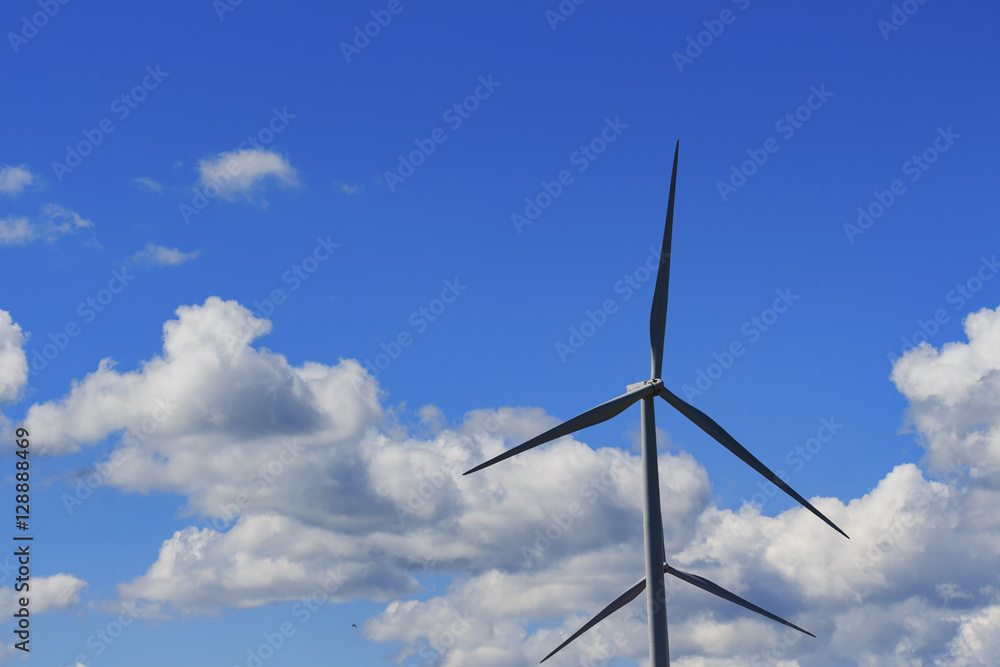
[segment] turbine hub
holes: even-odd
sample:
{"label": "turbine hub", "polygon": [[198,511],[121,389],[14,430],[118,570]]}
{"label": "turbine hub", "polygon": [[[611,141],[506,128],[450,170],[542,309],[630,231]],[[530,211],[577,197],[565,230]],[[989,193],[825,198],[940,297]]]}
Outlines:
{"label": "turbine hub", "polygon": [[662,380],[658,378],[651,380],[647,380],[633,384],[627,385],[626,390],[629,392],[647,385],[655,385],[655,390],[652,395],[658,394],[663,386]]}

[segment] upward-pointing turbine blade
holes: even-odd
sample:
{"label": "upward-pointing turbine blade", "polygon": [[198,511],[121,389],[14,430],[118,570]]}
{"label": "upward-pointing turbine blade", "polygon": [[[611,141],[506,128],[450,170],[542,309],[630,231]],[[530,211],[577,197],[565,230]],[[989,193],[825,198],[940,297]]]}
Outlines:
{"label": "upward-pointing turbine blade", "polygon": [[646,579],[643,578],[627,590],[575,633],[539,662],[543,663],[588,630],[613,613],[630,602],[638,596],[646,586]]}
{"label": "upward-pointing turbine blade", "polygon": [[813,634],[751,603],[705,578],[680,571],[666,564],[665,572],[719,597],[785,625],[815,638]]}
{"label": "upward-pointing turbine blade", "polygon": [[849,538],[844,532],[770,470],[711,418],[678,397],[664,387],[658,393],[669,403],[708,434],[755,470],[841,534]]}
{"label": "upward-pointing turbine blade", "polygon": [[565,422],[494,458],[475,467],[463,474],[467,475],[540,445],[582,429],[605,421],[617,415],[639,400],[655,392],[660,383],[653,384],[648,383],[637,388],[570,419]]}
{"label": "upward-pointing turbine blade", "polygon": [[[738,605],[815,638],[813,634],[758,606],[753,604],[705,578],[678,570],[664,563],[664,572],[680,579],[716,596]],[[544,662],[601,621],[636,598],[646,588],[646,580],[644,577],[617,598],[560,645],[540,661]]]}
{"label": "upward-pointing turbine blade", "polygon": [[667,305],[674,205],[677,167],[678,163],[679,145],[678,140],[675,150],[666,217],[659,264],[655,285],[651,310],[650,321],[651,365],[651,379],[661,378]]}

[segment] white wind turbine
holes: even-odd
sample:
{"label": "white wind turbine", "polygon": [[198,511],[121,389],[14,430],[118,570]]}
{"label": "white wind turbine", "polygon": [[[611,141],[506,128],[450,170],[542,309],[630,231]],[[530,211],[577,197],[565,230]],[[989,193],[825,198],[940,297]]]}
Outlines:
{"label": "white wind turbine", "polygon": [[712,419],[668,390],[661,380],[675,191],[679,141],[675,150],[663,239],[650,317],[651,380],[627,386],[626,393],[583,413],[464,473],[470,474],[540,445],[610,419],[641,399],[641,427],[644,505],[645,577],[627,590],[546,657],[543,662],[602,620],[638,596],[650,583],[647,595],[647,611],[651,667],[669,667],[669,659],[664,574],[668,573],[706,591],[806,634],[814,635],[751,603],[704,578],[677,570],[665,562],[657,463],[654,414],[654,397],[658,395],[743,461],[845,537],[845,533],[776,475]]}

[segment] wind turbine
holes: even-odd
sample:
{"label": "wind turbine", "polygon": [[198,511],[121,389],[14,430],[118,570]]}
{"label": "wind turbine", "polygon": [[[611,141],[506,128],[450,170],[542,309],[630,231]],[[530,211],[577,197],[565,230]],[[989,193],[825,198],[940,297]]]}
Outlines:
{"label": "wind turbine", "polygon": [[679,140],[675,151],[660,259],[655,285],[650,319],[651,377],[648,381],[628,385],[626,393],[583,413],[464,473],[468,475],[545,443],[608,420],[641,400],[641,427],[644,509],[645,578],[635,584],[542,660],[546,660],[596,624],[638,596],[648,584],[647,607],[651,667],[669,667],[669,661],[664,574],[668,573],[713,594],[809,635],[814,635],[752,604],[706,579],[674,569],[666,563],[659,492],[654,413],[654,398],[658,395],[743,461],[841,534],[848,537],[842,530],[784,482],[712,419],[668,390],[661,380],[676,179],[679,148]]}

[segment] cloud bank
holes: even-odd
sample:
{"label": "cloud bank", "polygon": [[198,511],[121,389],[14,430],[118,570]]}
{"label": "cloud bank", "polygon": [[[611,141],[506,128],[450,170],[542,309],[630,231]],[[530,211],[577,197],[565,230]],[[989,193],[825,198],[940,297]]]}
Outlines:
{"label": "cloud bank", "polygon": [[[462,471],[557,423],[540,409],[507,407],[471,411],[449,427],[437,409],[425,408],[414,423],[401,424],[397,412],[384,407],[378,384],[352,359],[291,365],[284,356],[252,344],[271,327],[238,303],[211,297],[201,305],[181,307],[164,326],[163,351],[134,370],[119,372],[107,359],[60,399],[30,407],[27,425],[46,424],[48,454],[70,453],[116,435],[122,455],[105,482],[127,492],[165,491],[185,496],[192,525],[164,538],[157,559],[143,575],[119,585],[119,594],[183,613],[205,613],[220,606],[245,608],[302,598],[326,581],[332,601],[368,598],[387,603],[363,628],[369,640],[404,643],[402,658],[436,659],[443,666],[534,663],[643,574],[639,457],[614,448],[593,448],[570,436],[520,457],[467,478]],[[803,509],[792,509],[770,518],[749,504],[734,512],[715,505],[705,468],[685,452],[659,454],[667,557],[678,568],[702,575],[818,634],[818,639],[797,635],[677,581],[670,587],[671,654],[678,665],[976,665],[995,659],[1000,628],[998,438],[1000,423],[1000,309],[975,312],[965,322],[968,341],[912,350],[897,362],[892,379],[911,404],[907,418],[927,452],[928,472],[912,464],[898,465],[860,499],[816,498],[810,500],[853,537],[847,541]],[[645,661],[647,651],[643,596],[560,653],[558,664],[601,664],[613,656]],[[433,571],[453,577],[447,592],[419,600],[417,575]]]}

